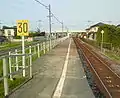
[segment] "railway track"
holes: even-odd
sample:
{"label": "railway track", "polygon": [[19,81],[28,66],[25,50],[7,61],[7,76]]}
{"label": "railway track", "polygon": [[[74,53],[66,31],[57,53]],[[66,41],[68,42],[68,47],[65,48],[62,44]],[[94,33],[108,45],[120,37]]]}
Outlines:
{"label": "railway track", "polygon": [[89,67],[90,67],[91,71],[94,75],[95,80],[97,85],[104,94],[106,97],[107,98],[120,98],[120,76],[115,73],[109,66],[109,63],[104,60],[106,59],[104,59],[99,55],[93,51],[92,51],[90,47],[89,47],[85,44],[78,38],[73,38],[76,44],[77,48],[81,50]]}

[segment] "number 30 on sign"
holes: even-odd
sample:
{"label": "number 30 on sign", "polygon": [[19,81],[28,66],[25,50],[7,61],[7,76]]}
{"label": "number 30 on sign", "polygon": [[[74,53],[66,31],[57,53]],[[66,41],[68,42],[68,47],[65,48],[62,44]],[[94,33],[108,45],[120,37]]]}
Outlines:
{"label": "number 30 on sign", "polygon": [[28,36],[30,34],[28,33],[29,27],[28,20],[17,20],[17,36]]}

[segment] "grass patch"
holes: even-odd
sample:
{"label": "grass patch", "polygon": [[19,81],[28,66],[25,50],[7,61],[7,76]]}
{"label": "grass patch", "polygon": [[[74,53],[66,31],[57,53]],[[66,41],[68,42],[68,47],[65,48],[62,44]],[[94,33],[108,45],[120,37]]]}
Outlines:
{"label": "grass patch", "polygon": [[[6,50],[10,48],[18,47],[21,46],[22,43],[20,42],[13,42],[9,43],[11,42],[7,43],[9,42],[1,44],[0,50],[3,51],[1,50]],[[35,42],[26,42],[25,40],[25,45],[29,45]]]}
{"label": "grass patch", "polygon": [[13,42],[15,43],[8,43],[2,44],[2,47],[0,47],[0,50],[4,50],[5,48],[5,50],[10,48],[13,47],[18,46],[22,43],[18,42]]}
{"label": "grass patch", "polygon": [[[17,78],[12,81],[10,80],[8,80],[9,90],[10,91],[11,91],[22,83],[27,79],[25,78],[21,77],[23,78]],[[3,81],[1,81],[0,84],[0,98],[4,98],[4,88]]]}
{"label": "grass patch", "polygon": [[[106,55],[112,59],[113,60],[120,60],[120,56],[115,54],[113,51],[112,53],[110,49],[109,51],[106,51],[105,54]],[[92,46],[93,46],[100,49],[100,45],[97,43],[95,42],[97,41],[86,40],[88,39],[82,39],[83,41],[91,45]],[[105,48],[105,45],[104,46]]]}
{"label": "grass patch", "polygon": [[3,81],[0,81],[0,98],[4,98],[4,90]]}
{"label": "grass patch", "polygon": [[120,56],[118,56],[114,53],[110,52],[105,52],[105,54],[109,57],[114,60],[120,60]]}

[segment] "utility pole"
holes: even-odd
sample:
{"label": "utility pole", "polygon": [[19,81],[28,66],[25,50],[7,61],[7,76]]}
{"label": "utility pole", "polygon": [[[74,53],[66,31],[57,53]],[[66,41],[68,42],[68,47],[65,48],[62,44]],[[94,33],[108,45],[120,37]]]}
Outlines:
{"label": "utility pole", "polygon": [[39,24],[38,22],[38,26],[39,32],[41,32],[41,28],[40,30],[42,20],[38,20]]}
{"label": "utility pole", "polygon": [[1,28],[1,24],[2,24],[0,19],[0,30]]}
{"label": "utility pole", "polygon": [[49,3],[49,27],[50,39],[50,50],[51,48],[51,7]]}
{"label": "utility pole", "polygon": [[66,26],[67,32],[66,36],[67,36],[69,31],[67,27]]}
{"label": "utility pole", "polygon": [[61,23],[62,25],[62,32],[63,34],[64,30],[63,22]]}

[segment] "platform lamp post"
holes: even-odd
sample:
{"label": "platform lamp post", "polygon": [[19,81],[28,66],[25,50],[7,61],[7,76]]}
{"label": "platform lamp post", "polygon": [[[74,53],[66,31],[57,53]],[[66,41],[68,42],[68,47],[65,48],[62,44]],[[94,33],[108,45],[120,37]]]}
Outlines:
{"label": "platform lamp post", "polygon": [[64,30],[64,28],[63,21],[62,23],[61,21],[62,27],[62,34]]}
{"label": "platform lamp post", "polygon": [[104,30],[101,31],[102,36],[101,43],[101,52],[103,49],[103,42],[104,34]]}
{"label": "platform lamp post", "polygon": [[69,31],[67,26],[65,26],[66,30],[65,36],[69,35],[68,34],[68,30]]}
{"label": "platform lamp post", "polygon": [[62,36],[63,38],[64,26],[63,21],[61,22],[62,28]]}
{"label": "platform lamp post", "polygon": [[[51,40],[53,37],[54,30],[52,29],[51,29]],[[53,26],[55,23],[52,22],[51,25]]]}

